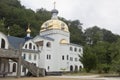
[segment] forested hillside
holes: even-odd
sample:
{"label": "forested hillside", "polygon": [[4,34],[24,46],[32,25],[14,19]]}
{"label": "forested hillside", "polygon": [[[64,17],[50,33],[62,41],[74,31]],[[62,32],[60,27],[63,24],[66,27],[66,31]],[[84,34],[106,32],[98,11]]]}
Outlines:
{"label": "forested hillside", "polygon": [[[35,13],[33,10],[29,9],[27,9],[22,5],[21,4],[19,0],[0,0],[0,31],[5,32],[3,33],[7,34],[7,28],[10,27],[10,31],[9,31],[11,36],[25,37],[26,33],[26,31],[25,33],[28,24],[30,24],[30,27],[32,31],[32,36],[34,36],[38,34],[39,34],[40,26],[41,28],[42,23],[51,18],[51,11],[49,11],[45,9],[41,8],[42,9],[38,9]],[[79,20],[69,21],[63,18],[59,18],[64,21],[68,24],[69,24],[69,28],[71,33],[71,41],[77,43],[83,43],[84,39],[83,41],[83,32],[80,30],[82,30],[81,23],[80,24]]]}
{"label": "forested hillside", "polygon": [[[90,72],[91,70],[95,70],[99,72],[105,71],[103,72],[108,72],[111,70],[120,72],[120,36],[112,33],[111,31],[104,29],[99,28],[98,26],[94,26],[83,31],[82,28],[82,23],[78,20],[68,20],[64,18],[60,17],[58,18],[60,19],[66,23],[69,26],[71,42],[74,43],[83,45],[84,49],[84,53],[83,56],[79,56],[81,57],[80,62],[81,60],[84,65],[84,67],[87,72]],[[38,9],[35,13],[32,9],[27,9],[22,5],[21,4],[19,0],[0,0],[0,31],[6,34],[8,33],[8,27],[10,28],[9,31],[9,32],[11,36],[24,37],[26,36],[26,30],[29,23],[32,31],[32,35],[33,37],[38,34],[39,34],[40,27],[42,24],[42,23],[51,18],[51,12],[43,8]]]}

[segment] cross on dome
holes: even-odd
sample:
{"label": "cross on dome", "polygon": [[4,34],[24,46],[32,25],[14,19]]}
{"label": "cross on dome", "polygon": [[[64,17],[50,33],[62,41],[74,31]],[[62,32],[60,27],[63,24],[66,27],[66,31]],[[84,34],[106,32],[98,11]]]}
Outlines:
{"label": "cross on dome", "polygon": [[56,2],[54,0],[54,10],[56,6]]}
{"label": "cross on dome", "polygon": [[51,11],[52,15],[52,19],[59,19],[57,17],[58,11],[59,10],[55,9],[56,5],[56,2],[54,2],[54,9]]}

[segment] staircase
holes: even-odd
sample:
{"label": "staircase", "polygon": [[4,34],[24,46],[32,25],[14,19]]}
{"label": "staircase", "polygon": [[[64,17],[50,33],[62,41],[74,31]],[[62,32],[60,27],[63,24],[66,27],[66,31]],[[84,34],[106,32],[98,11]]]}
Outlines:
{"label": "staircase", "polygon": [[15,50],[1,49],[0,50],[0,58],[7,58],[12,60],[16,62],[21,61],[21,65],[23,65],[23,67],[27,68],[29,72],[31,72],[33,76],[37,77],[41,76],[45,76],[45,69],[40,68],[34,65],[34,64],[24,60],[21,56],[20,54],[21,54],[19,51]]}
{"label": "staircase", "polygon": [[45,76],[45,70],[41,68],[35,66],[34,64],[24,60],[25,59],[21,59],[21,63],[23,66],[23,67],[27,68],[29,72],[31,72],[33,76],[37,77],[41,76]]}

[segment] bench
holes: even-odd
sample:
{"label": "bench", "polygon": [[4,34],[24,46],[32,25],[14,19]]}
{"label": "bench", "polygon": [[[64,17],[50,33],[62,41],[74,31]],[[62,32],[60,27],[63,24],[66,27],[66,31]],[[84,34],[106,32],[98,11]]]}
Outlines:
{"label": "bench", "polygon": [[0,72],[0,75],[3,75],[4,78],[7,74],[11,74],[13,72]]}

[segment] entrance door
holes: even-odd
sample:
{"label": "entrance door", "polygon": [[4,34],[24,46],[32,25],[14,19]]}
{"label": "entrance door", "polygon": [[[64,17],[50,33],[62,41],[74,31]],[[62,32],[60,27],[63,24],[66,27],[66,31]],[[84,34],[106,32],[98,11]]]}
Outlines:
{"label": "entrance door", "polygon": [[73,66],[71,64],[70,69],[70,71],[73,72]]}

